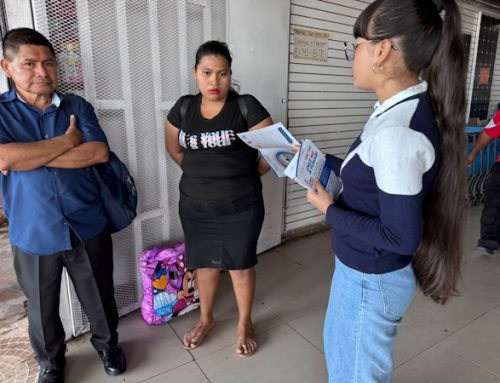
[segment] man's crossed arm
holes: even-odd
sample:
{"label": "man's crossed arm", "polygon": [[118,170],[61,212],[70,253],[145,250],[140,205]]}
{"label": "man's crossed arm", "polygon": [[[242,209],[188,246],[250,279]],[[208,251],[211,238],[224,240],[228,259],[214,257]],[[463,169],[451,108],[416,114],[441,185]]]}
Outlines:
{"label": "man's crossed arm", "polygon": [[69,126],[64,135],[58,136],[48,140],[26,143],[14,143],[0,144],[0,171],[5,175],[10,170],[22,171],[31,170],[44,166],[63,168],[81,168],[108,161],[108,146],[104,143],[95,141],[87,142],[83,142],[83,133],[77,128],[75,115],[71,115]]}

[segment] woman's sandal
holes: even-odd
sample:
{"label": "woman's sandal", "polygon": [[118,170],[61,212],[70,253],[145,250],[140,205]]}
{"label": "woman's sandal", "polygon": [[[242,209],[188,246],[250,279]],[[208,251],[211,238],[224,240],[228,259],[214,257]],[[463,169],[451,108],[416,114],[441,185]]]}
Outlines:
{"label": "woman's sandal", "polygon": [[214,321],[210,322],[206,322],[198,321],[196,325],[184,335],[183,339],[184,347],[189,350],[190,349],[194,349],[198,347],[203,341],[208,333],[212,330],[215,325]]}

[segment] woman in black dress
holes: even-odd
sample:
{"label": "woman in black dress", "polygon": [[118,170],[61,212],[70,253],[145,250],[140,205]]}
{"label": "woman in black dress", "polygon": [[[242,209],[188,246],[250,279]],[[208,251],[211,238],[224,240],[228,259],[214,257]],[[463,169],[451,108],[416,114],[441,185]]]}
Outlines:
{"label": "woman in black dress", "polygon": [[199,288],[201,305],[200,318],[194,327],[184,335],[183,343],[187,349],[197,348],[214,325],[213,308],[221,270],[228,270],[231,277],[239,311],[239,320],[237,330],[237,352],[241,357],[254,354],[257,345],[251,319],[251,313],[256,281],[255,266],[257,262],[256,247],[264,216],[264,209],[260,176],[270,169],[266,162],[258,157],[257,151],[247,146],[237,137],[236,133],[263,128],[273,123],[266,109],[252,96],[245,96],[246,111],[241,111],[238,94],[231,89],[231,56],[226,44],[218,41],[208,41],[198,48],[193,73],[200,91],[196,96],[182,96],[168,114],[166,125],[166,148],[173,160],[181,167],[183,173],[180,183],[179,213],[185,236],[187,266],[197,269],[197,283]]}

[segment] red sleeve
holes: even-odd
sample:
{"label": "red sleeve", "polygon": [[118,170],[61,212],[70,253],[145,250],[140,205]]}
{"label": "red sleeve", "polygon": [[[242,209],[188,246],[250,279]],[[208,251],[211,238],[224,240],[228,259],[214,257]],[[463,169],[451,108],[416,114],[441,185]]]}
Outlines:
{"label": "red sleeve", "polygon": [[491,120],[484,128],[484,133],[488,135],[490,137],[494,139],[500,136],[500,109],[494,116]]}

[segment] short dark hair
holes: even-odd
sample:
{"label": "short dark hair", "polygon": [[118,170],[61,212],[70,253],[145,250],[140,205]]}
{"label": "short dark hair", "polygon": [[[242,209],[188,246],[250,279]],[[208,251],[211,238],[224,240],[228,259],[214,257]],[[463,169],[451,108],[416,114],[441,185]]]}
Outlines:
{"label": "short dark hair", "polygon": [[196,53],[195,64],[195,70],[201,61],[203,57],[208,56],[220,56],[226,59],[226,60],[230,69],[231,68],[232,60],[230,52],[226,43],[220,41],[214,40],[210,40],[200,45]]}
{"label": "short dark hair", "polygon": [[6,58],[10,60],[17,54],[21,45],[33,45],[44,46],[48,48],[53,56],[56,57],[55,51],[52,45],[48,39],[42,34],[34,29],[28,28],[17,28],[11,30],[7,32],[3,39],[2,45],[3,53]]}

